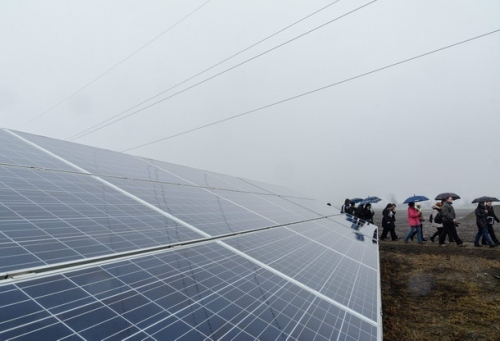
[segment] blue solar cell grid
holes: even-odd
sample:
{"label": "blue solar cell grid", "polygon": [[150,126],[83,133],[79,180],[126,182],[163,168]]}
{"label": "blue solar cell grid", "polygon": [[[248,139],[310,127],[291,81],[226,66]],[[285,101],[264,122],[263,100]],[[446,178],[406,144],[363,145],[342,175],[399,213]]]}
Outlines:
{"label": "blue solar cell grid", "polygon": [[86,175],[37,170],[28,168],[0,167],[0,254],[2,258],[0,273],[7,271],[104,255],[202,238],[201,234],[195,232],[177,223]]}
{"label": "blue solar cell grid", "polygon": [[191,225],[201,229],[210,236],[215,236],[275,225],[272,221],[245,208],[237,205],[203,188],[188,186],[180,186],[156,183],[138,182],[140,183],[119,179],[108,179],[113,184],[167,212]]}
{"label": "blue solar cell grid", "polygon": [[[360,241],[353,236],[347,237],[337,233],[338,226],[334,224],[307,229],[307,225],[314,227],[315,222],[294,225],[289,228],[278,228],[271,230],[233,238],[227,241],[228,244],[262,262],[322,293],[349,308],[354,310],[363,315],[375,320],[378,314],[377,300],[378,278],[378,249],[371,240]],[[338,251],[337,244],[342,245],[353,252]],[[361,303],[352,299],[356,297],[363,298]],[[368,259],[373,260],[368,264],[363,261]]]}
{"label": "blue solar cell grid", "polygon": [[73,168],[58,160],[44,153],[40,152],[40,150],[17,138],[7,131],[0,129],[0,164],[20,165],[24,166],[44,168],[73,171]]}
{"label": "blue solar cell grid", "polygon": [[[0,273],[4,279],[0,279],[0,340],[40,340],[45,338],[68,340],[203,340],[210,339],[233,340],[381,340],[378,244],[374,236],[375,226],[348,215],[340,215],[332,208],[288,189],[254,181],[80,145],[24,133],[0,130]],[[132,256],[125,253],[175,245],[174,248]],[[224,236],[224,239],[207,241],[205,237]],[[33,271],[32,277],[23,278],[25,270]],[[74,262],[89,259],[92,263],[85,265]],[[48,154],[30,143],[46,149]],[[51,265],[63,267],[55,270]]]}
{"label": "blue solar cell grid", "polygon": [[265,190],[237,178],[209,171],[202,171],[193,168],[150,159],[143,159],[147,162],[154,165],[160,169],[176,175],[194,185],[207,188],[222,189],[234,191],[241,191],[249,193],[261,193],[268,194],[269,192]]}
{"label": "blue solar cell grid", "polygon": [[341,334],[348,339],[376,340],[376,327],[371,323],[354,315],[319,297],[312,292],[294,284],[279,275],[260,267],[256,264],[233,253],[223,246],[213,243],[170,252],[164,252],[52,276],[0,286],[0,338],[13,340],[40,339],[47,335],[70,339],[78,335],[86,339],[133,340],[139,339],[162,340],[246,339],[277,340],[289,336],[293,340],[329,340]]}
{"label": "blue solar cell grid", "polygon": [[[189,184],[188,182],[172,174],[162,171],[148,163],[137,157],[126,154],[63,141],[20,132],[14,132],[17,134],[83,169],[92,174],[101,175],[116,176],[131,179],[139,179],[151,181],[156,181],[172,183]],[[75,167],[71,169],[75,172]]]}

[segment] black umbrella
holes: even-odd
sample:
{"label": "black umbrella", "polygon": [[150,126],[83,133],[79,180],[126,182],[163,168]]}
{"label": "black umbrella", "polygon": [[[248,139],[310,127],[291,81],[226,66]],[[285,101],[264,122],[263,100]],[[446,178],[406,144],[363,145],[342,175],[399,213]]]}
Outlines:
{"label": "black umbrella", "polygon": [[472,203],[487,202],[499,202],[500,200],[494,197],[487,196],[483,196],[481,197],[475,198],[472,202]]}
{"label": "black umbrella", "polygon": [[429,200],[428,198],[424,196],[415,195],[413,196],[408,198],[403,202],[405,203],[416,202],[420,202]]}
{"label": "black umbrella", "polygon": [[459,197],[457,194],[450,192],[445,192],[436,196],[435,200],[444,200],[448,198],[448,197],[452,197],[453,200],[460,199],[460,195]]}
{"label": "black umbrella", "polygon": [[352,198],[354,199],[350,199],[351,203],[354,203],[355,204],[360,202],[364,199],[360,198]]}

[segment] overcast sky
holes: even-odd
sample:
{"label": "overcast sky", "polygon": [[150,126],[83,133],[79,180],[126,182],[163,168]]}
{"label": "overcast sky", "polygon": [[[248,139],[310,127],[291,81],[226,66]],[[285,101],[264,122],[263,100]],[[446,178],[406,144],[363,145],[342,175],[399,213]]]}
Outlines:
{"label": "overcast sky", "polygon": [[[462,196],[461,205],[481,195],[500,196],[500,183],[497,178],[500,165],[500,1],[496,0],[381,0],[377,1],[193,0],[112,0],[13,0],[0,2],[0,103],[1,127],[109,149],[290,187],[321,201],[340,206],[346,197],[380,196],[383,200],[379,205],[403,201],[414,193],[433,197],[441,192],[452,191]],[[91,127],[90,134],[74,139]],[[95,131],[104,122],[109,125]]]}

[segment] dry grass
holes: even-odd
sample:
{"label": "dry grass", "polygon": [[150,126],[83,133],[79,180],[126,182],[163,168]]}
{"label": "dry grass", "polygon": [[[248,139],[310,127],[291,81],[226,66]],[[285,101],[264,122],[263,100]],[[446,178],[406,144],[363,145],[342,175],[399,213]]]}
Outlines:
{"label": "dry grass", "polygon": [[452,245],[446,248],[438,247],[434,244],[418,245],[406,245],[399,242],[380,242],[380,250],[384,335],[385,341],[398,340],[438,340],[442,341],[461,340],[500,340],[500,279],[494,276],[500,275],[500,248],[460,248]]}
{"label": "dry grass", "polygon": [[[397,215],[396,232],[401,240],[395,241],[380,241],[380,254],[384,337],[384,341],[418,341],[422,340],[457,341],[477,340],[500,341],[500,277],[500,252],[500,247],[492,248],[487,247],[473,248],[473,240],[477,230],[473,209],[467,210],[456,210],[461,222],[458,232],[467,247],[458,247],[453,243],[441,248],[435,243],[428,241],[421,246],[416,241],[405,244],[401,241],[408,229],[405,209],[402,206]],[[436,230],[424,222],[424,235],[428,238]],[[500,233],[500,224],[496,224],[497,238]],[[380,220],[382,214],[376,214],[376,220]],[[498,216],[500,208],[496,206],[495,210]],[[424,216],[428,216],[431,212],[426,212]],[[380,226],[380,221],[374,222]]]}

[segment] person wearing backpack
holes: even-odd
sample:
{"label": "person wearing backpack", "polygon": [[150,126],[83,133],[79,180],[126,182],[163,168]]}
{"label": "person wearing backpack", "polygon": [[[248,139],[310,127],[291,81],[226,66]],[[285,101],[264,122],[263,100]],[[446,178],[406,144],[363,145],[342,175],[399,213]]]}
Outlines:
{"label": "person wearing backpack", "polygon": [[[437,228],[437,232],[430,238],[433,243],[434,241],[437,236],[439,240],[439,235],[441,234],[443,230],[442,219],[442,215],[441,210],[444,200],[441,202],[436,202],[434,206],[431,208],[433,208],[433,212],[430,217],[431,226],[435,226]],[[448,234],[448,240],[451,244],[454,240],[450,233],[448,231],[447,236]]]}
{"label": "person wearing backpack", "polygon": [[439,236],[441,233],[443,229],[442,220],[442,216],[441,211],[442,203],[440,202],[436,202],[433,206],[432,208],[433,210],[429,220],[430,220],[431,226],[431,227],[435,227],[437,230],[430,238],[431,241],[434,242],[435,237]]}

